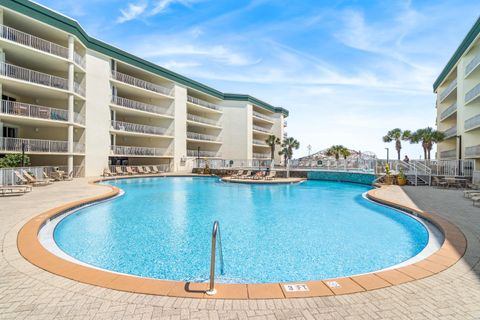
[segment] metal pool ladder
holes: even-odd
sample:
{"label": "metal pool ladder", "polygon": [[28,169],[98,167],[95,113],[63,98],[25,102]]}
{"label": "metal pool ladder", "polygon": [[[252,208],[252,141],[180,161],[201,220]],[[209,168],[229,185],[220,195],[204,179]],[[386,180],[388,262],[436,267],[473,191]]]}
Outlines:
{"label": "metal pool ladder", "polygon": [[220,271],[222,275],[224,273],[224,269],[223,252],[220,231],[219,226],[219,222],[215,221],[213,225],[212,233],[211,248],[211,259],[210,276],[210,280],[209,289],[205,292],[209,295],[213,295],[217,292],[214,286],[215,276],[216,249],[217,237],[218,234],[219,249],[220,265]]}

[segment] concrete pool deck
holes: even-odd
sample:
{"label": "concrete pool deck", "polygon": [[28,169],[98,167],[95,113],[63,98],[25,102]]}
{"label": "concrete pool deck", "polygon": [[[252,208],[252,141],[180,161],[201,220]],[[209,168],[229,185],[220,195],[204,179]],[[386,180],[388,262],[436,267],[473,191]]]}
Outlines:
{"label": "concrete pool deck", "polygon": [[[88,317],[117,318],[134,316],[147,318],[162,316],[168,318],[245,318],[250,317],[265,318],[348,318],[355,319],[361,316],[365,318],[409,318],[449,318],[474,319],[479,316],[480,287],[478,279],[479,235],[478,211],[462,198],[459,192],[455,192],[456,202],[449,201],[450,206],[455,203],[464,207],[461,211],[462,215],[446,214],[448,218],[462,217],[462,229],[469,240],[466,255],[457,263],[448,269],[424,279],[372,291],[349,295],[287,300],[226,300],[220,299],[210,300],[164,297],[116,291],[80,283],[51,274],[30,264],[19,255],[15,241],[18,230],[30,218],[53,207],[83,198],[101,195],[108,188],[89,185],[85,179],[79,179],[72,182],[62,182],[43,188],[36,188],[32,193],[19,198],[2,198],[0,214],[3,223],[0,227],[3,236],[1,265],[3,273],[0,284],[0,318],[52,318],[56,315],[60,318],[84,318]],[[415,196],[421,191],[439,193],[437,200],[434,195],[427,194],[430,200],[441,201],[447,191],[421,187],[415,189]],[[374,285],[370,279],[365,279],[364,286]],[[271,288],[264,286],[267,293]],[[443,204],[438,208],[448,208]]]}

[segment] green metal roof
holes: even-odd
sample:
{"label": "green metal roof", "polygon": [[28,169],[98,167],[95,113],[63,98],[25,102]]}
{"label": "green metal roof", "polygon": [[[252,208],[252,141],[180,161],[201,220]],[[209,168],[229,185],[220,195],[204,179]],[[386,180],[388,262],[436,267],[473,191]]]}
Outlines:
{"label": "green metal roof", "polygon": [[289,111],[283,108],[273,106],[256,98],[243,94],[233,94],[223,93],[215,89],[155,64],[124,51],[88,35],[78,22],[68,17],[28,0],[0,0],[0,5],[40,21],[74,35],[88,48],[118,60],[137,67],[191,88],[218,98],[224,100],[246,101],[276,113],[281,113],[288,117]]}
{"label": "green metal roof", "polygon": [[437,78],[433,85],[434,92],[439,86],[450,72],[455,66],[467,49],[473,42],[480,33],[480,16],[475,23],[461,43],[440,74]]}

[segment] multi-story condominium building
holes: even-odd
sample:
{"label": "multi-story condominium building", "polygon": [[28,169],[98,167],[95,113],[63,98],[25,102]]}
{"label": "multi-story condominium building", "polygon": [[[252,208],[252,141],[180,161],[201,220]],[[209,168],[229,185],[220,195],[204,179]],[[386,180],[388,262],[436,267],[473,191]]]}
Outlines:
{"label": "multi-story condominium building", "polygon": [[460,45],[437,79],[434,84],[434,90],[437,95],[437,129],[445,133],[445,140],[438,145],[437,158],[442,160],[465,159],[475,159],[477,168],[480,164],[480,17]]}
{"label": "multi-story condominium building", "polygon": [[283,140],[285,119],[289,111],[271,105],[248,95],[224,93],[137,57],[89,36],[76,21],[42,6],[26,0],[0,1],[0,89],[2,97],[0,113],[0,154],[24,152],[29,155],[32,165],[67,166],[69,171],[76,169],[86,176],[100,175],[109,164],[147,165],[152,164],[169,164],[172,171],[187,171],[189,159],[198,158],[244,160],[270,158],[270,151],[264,140],[272,133]]}

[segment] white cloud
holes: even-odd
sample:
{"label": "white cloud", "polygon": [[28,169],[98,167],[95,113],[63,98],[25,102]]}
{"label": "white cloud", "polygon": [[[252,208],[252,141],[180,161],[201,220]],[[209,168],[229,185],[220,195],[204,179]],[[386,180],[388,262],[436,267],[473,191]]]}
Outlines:
{"label": "white cloud", "polygon": [[129,3],[126,9],[122,9],[120,10],[121,14],[117,19],[118,24],[119,23],[123,23],[137,18],[142,15],[145,11],[147,7],[147,3],[142,1],[143,2],[135,3]]}

